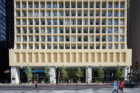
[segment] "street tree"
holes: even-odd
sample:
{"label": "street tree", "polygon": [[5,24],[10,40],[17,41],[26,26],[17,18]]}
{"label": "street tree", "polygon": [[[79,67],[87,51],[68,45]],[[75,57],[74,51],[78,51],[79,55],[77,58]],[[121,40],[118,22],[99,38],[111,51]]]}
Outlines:
{"label": "street tree", "polygon": [[29,65],[28,63],[27,66],[25,70],[27,78],[28,78],[28,83],[31,79],[32,81],[32,75],[33,77],[31,70],[32,72],[32,70]]}
{"label": "street tree", "polygon": [[104,76],[104,71],[101,65],[100,66],[97,71],[98,77],[99,79],[100,77],[102,81]]}
{"label": "street tree", "polygon": [[68,77],[67,72],[65,69],[64,64],[61,69],[61,72],[63,81],[64,83],[65,79],[69,78]]}
{"label": "street tree", "polygon": [[80,82],[80,78],[83,77],[83,72],[80,68],[79,66],[76,72],[76,78],[77,76]]}
{"label": "street tree", "polygon": [[47,65],[46,64],[45,70],[44,74],[45,72],[45,78],[49,79],[50,77],[50,67]]}
{"label": "street tree", "polygon": [[118,81],[120,77],[121,79],[123,74],[124,74],[120,69],[120,67],[118,63],[117,66],[118,64],[117,68],[116,73],[115,75],[117,79],[118,77]]}

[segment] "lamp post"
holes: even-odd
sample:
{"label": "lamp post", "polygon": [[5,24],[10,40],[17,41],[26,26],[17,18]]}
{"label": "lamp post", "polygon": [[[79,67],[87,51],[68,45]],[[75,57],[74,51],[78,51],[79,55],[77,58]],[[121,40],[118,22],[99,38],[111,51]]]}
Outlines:
{"label": "lamp post", "polygon": [[136,66],[136,71],[138,67],[137,66],[138,62],[137,61],[135,62]]}
{"label": "lamp post", "polygon": [[129,83],[128,73],[129,67],[127,67],[127,77]]}

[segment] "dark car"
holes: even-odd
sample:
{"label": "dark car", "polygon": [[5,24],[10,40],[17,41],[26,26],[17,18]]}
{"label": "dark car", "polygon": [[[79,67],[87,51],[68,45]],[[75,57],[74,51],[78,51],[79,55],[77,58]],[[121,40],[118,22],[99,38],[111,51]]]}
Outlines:
{"label": "dark car", "polygon": [[133,82],[126,82],[128,83],[124,83],[125,87],[129,87],[127,88],[134,87],[138,87],[138,84],[137,84]]}

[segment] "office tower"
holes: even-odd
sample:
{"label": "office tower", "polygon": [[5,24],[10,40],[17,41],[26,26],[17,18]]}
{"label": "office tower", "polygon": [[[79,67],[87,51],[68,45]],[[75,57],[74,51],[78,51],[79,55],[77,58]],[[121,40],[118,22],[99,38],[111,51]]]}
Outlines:
{"label": "office tower", "polygon": [[11,77],[17,80],[12,79],[12,83],[19,83],[20,80],[26,80],[25,69],[28,63],[32,69],[33,76],[33,80],[37,80],[39,83],[41,80],[45,80],[44,75],[44,69],[47,64],[51,70],[50,75],[51,73],[50,81],[54,83],[59,83],[61,78],[61,68],[63,64],[65,66],[70,79],[75,83],[77,81],[75,74],[78,66],[83,70],[83,76],[80,80],[84,83],[88,83],[91,81],[95,82],[95,78],[97,78],[97,70],[100,64],[102,66],[105,72],[104,80],[108,81],[112,81],[115,76],[115,72],[118,63],[120,66],[122,71],[124,72],[123,77],[127,81],[127,75],[128,69],[131,65],[131,49],[127,49],[127,0],[103,0],[105,1],[99,0],[62,0],[64,1],[58,0],[14,0],[15,8],[14,12],[15,16],[15,21],[14,25],[15,29],[15,38],[14,49],[10,49],[10,64],[12,73]]}
{"label": "office tower", "polygon": [[7,74],[3,72],[6,70],[10,71],[8,70],[10,70],[9,63],[9,49],[14,47],[14,1],[12,0],[0,0],[0,82],[4,83],[5,82],[10,82],[10,77],[8,76],[10,76],[7,72]]}

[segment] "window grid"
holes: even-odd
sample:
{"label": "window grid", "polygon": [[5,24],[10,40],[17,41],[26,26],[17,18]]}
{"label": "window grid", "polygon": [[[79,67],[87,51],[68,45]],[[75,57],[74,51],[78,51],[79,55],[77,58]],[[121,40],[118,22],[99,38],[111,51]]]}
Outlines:
{"label": "window grid", "polygon": [[[102,39],[103,38],[104,38],[101,34],[105,35],[106,39],[108,35],[113,37],[112,38],[111,48],[113,48],[113,46],[117,46],[113,43],[114,39],[112,39],[116,36],[113,35],[118,35],[118,40],[117,44],[118,48],[120,45],[122,48],[122,43],[118,43],[120,42],[125,42],[125,36],[124,34],[126,33],[125,28],[126,28],[125,24],[125,20],[124,16],[126,11],[122,9],[121,8],[125,8],[124,3],[123,5],[121,1],[116,4],[116,2],[109,2],[102,5],[103,2],[100,1],[99,3],[95,2],[92,2],[90,6],[90,1],[88,2],[79,2],[82,4],[78,4],[78,2],[73,2],[75,3],[70,2],[67,4],[64,1],[63,3],[58,1],[59,2],[38,2],[38,4],[35,3],[37,2],[30,2],[24,3],[26,2],[21,2],[22,6],[18,4],[16,8],[23,8],[25,9],[16,15],[16,20],[20,20],[18,21],[20,22],[17,21],[16,28],[20,28],[21,32],[17,30],[18,33],[16,35],[22,34],[21,35],[21,40],[23,40],[23,36],[25,36],[28,38],[25,41],[29,42],[29,37],[32,36],[35,43],[37,35],[38,35],[38,37],[37,41],[42,42],[40,34],[44,34],[45,42],[45,48],[48,49],[48,43],[49,45],[51,40],[51,48],[54,48],[54,44],[58,49],[60,45],[59,41],[60,37],[59,28],[64,25],[63,30],[61,34],[64,38],[63,42],[62,40],[64,47],[67,42],[65,40],[67,35],[68,37],[69,35],[69,43],[74,38],[75,47],[78,47],[79,44],[76,42],[80,42],[82,43],[81,47],[83,48],[81,49],[87,49],[85,48],[86,44],[85,41],[89,43],[87,48],[90,49],[90,44],[94,44],[94,46],[98,45],[100,50],[101,49],[103,48],[101,46],[104,46]],[[27,32],[23,34],[21,33],[24,32],[23,27],[23,25],[29,24],[30,22],[31,27],[25,27],[27,30]],[[65,15],[66,8],[75,8],[75,10],[70,10],[69,13],[68,17]],[[111,8],[115,8],[118,10],[106,10],[101,11],[100,7],[101,8],[107,8],[107,7]],[[57,31],[54,32],[58,35],[53,36],[53,30],[57,25]],[[72,23],[75,29],[75,33],[71,33],[72,25]],[[96,38],[99,34],[100,38],[99,36],[99,41],[101,43],[97,44]],[[25,8],[33,8],[34,5],[34,8],[38,8],[38,10],[29,10]],[[98,18],[98,16],[107,17],[105,20],[101,18]],[[83,10],[85,8],[93,8],[93,10]],[[107,33],[109,28],[112,28],[111,33]],[[79,19],[78,16],[78,12],[75,11],[80,11],[81,13]],[[105,27],[105,29],[101,26],[103,25],[109,25],[109,27]],[[68,28],[70,33],[66,33],[65,29]],[[33,46],[34,50],[36,48],[36,44],[34,43],[33,42]],[[81,36],[81,41],[78,41],[78,36]],[[115,17],[119,17],[117,22],[113,21],[116,20]],[[41,29],[43,26],[45,29],[43,33]],[[47,26],[45,25],[51,25],[51,31],[49,30],[50,26],[45,27]],[[86,26],[87,30],[88,31],[85,31],[83,26]],[[111,24],[108,24],[108,20],[111,20]],[[39,30],[37,32],[36,27],[39,24],[38,28]],[[81,33],[79,33],[78,28],[82,29],[81,30]],[[39,44],[39,49],[41,49],[41,44],[37,43]],[[64,11],[60,10],[63,8],[66,7]],[[34,16],[34,18],[30,18],[28,17],[30,16]],[[70,27],[65,27],[66,23]],[[83,38],[87,36],[88,36],[87,40]],[[59,15],[60,12],[64,13],[62,14],[64,15]],[[94,9],[95,7],[100,9],[98,10]],[[93,27],[93,31],[89,29]],[[120,5],[120,9],[121,10],[117,9]],[[32,28],[32,31],[29,30],[29,28]],[[123,35],[123,41],[119,38],[122,38]],[[117,11],[117,14],[113,14],[116,12],[114,11]],[[110,13],[108,17],[108,13],[111,12],[111,16]],[[91,17],[93,16],[97,16],[95,18]],[[96,32],[97,28],[100,30]],[[68,5],[70,6],[64,7],[66,6],[64,5]],[[115,23],[115,28],[114,26],[113,26],[115,22],[117,25]],[[108,42],[107,39],[104,42]],[[55,8],[60,8],[56,10]],[[80,19],[79,24],[78,23],[78,19],[79,21]],[[57,42],[57,44],[55,45],[55,42]],[[49,37],[49,41],[48,42],[48,37]],[[80,8],[81,10],[77,10]],[[24,21],[22,20],[26,20],[26,22]],[[121,29],[120,31],[119,33],[119,29]],[[90,36],[91,34],[92,32],[92,36]],[[95,21],[98,20],[99,22]],[[95,27],[98,26],[99,24],[99,27]],[[46,16],[47,14],[48,18]],[[114,17],[114,18],[111,17],[115,16]],[[28,21],[31,20],[32,19],[32,21]],[[69,48],[72,49],[72,47]],[[96,49],[96,47],[93,48]],[[108,49],[108,47],[105,48]],[[59,4],[62,3],[61,5]],[[17,9],[16,12],[18,11]],[[28,12],[30,11],[31,13]],[[41,21],[44,20],[46,21]],[[65,21],[68,20],[70,21]],[[116,30],[117,27],[117,32]],[[28,43],[27,46],[29,45]]]}

